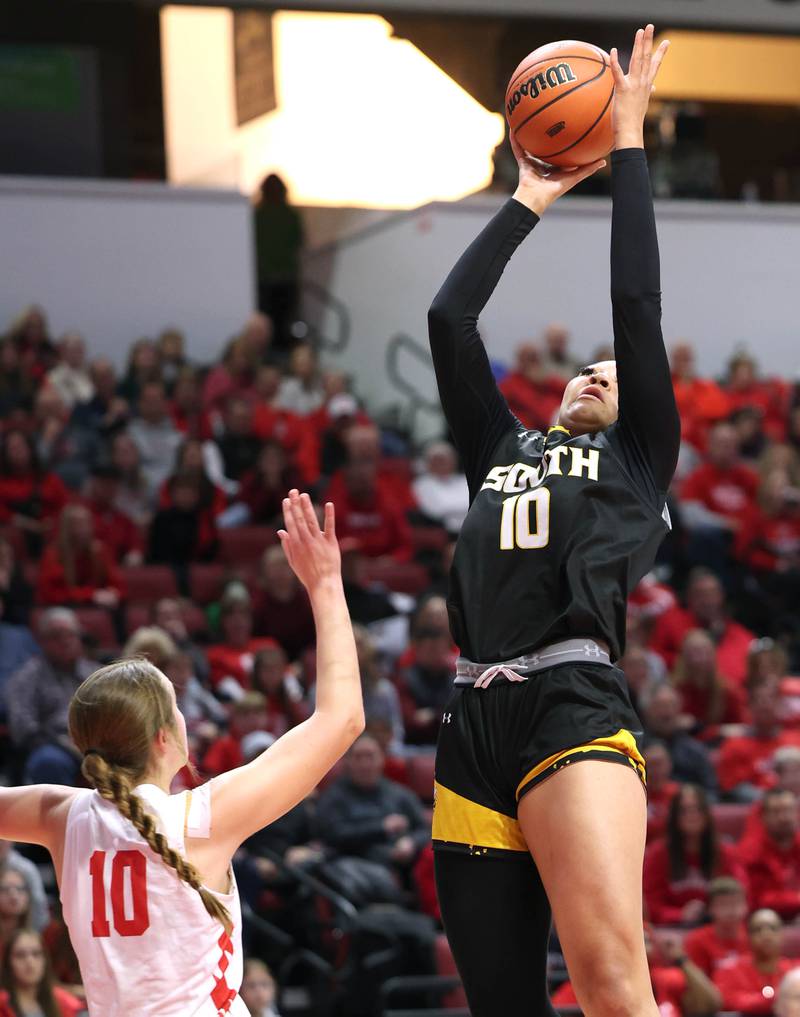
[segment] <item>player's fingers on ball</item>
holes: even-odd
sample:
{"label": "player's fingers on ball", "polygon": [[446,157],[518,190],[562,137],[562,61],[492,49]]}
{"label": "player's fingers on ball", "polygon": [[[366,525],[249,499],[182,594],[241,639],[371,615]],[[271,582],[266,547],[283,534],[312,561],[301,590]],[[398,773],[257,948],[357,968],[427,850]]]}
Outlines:
{"label": "player's fingers on ball", "polygon": [[618,50],[615,46],[610,53],[610,59],[612,72],[615,82],[615,86],[620,87],[624,82],[624,73],[619,62]]}
{"label": "player's fingers on ball", "polygon": [[636,33],[629,65],[628,72],[630,77],[637,78],[640,71],[643,30],[639,29]]}
{"label": "player's fingers on ball", "polygon": [[654,27],[652,24],[648,24],[645,29],[643,39],[643,51],[642,55],[643,59],[643,71],[648,68],[650,59],[652,54],[654,31]]}
{"label": "player's fingers on ball", "polygon": [[651,85],[654,81],[669,47],[669,40],[664,40],[658,48],[652,59],[650,67],[649,80]]}

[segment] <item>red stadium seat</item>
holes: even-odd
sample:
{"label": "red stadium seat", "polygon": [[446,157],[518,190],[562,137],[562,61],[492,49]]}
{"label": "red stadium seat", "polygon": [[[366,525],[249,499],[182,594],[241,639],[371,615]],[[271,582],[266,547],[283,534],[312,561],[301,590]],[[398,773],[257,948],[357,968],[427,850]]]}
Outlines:
{"label": "red stadium seat", "polygon": [[382,583],[390,590],[395,592],[406,593],[417,596],[423,592],[430,584],[430,578],[426,569],[421,565],[415,562],[401,563],[390,561],[369,560],[365,562],[364,569],[367,580]]}
{"label": "red stadium seat", "polygon": [[152,603],[164,597],[173,597],[177,595],[177,586],[174,572],[170,567],[161,565],[125,566],[121,571],[126,583],[128,600]]}
{"label": "red stadium seat", "polygon": [[31,561],[24,561],[22,564],[23,573],[26,580],[35,590],[37,586],[39,569],[37,562]]}
{"label": "red stadium seat", "polygon": [[130,636],[138,629],[149,624],[150,620],[150,609],[151,605],[146,603],[128,603],[126,607],[125,616],[126,635]]}
{"label": "red stadium seat", "polygon": [[[437,974],[444,976],[458,976],[458,972],[445,934],[439,934],[436,939],[435,950],[435,958]],[[462,987],[458,988],[446,996],[443,1001],[445,1009],[455,1009],[467,1007],[467,1001]]]}
{"label": "red stadium seat", "polygon": [[267,547],[278,542],[277,531],[273,528],[261,526],[245,526],[219,530],[219,538],[220,548],[219,557],[222,562],[232,565],[256,566],[260,560],[263,552]]}
{"label": "red stadium seat", "polygon": [[406,759],[406,770],[408,786],[427,804],[431,804],[433,799],[434,765],[435,755],[432,751],[413,755],[409,755]]}
{"label": "red stadium seat", "polygon": [[720,803],[712,806],[712,813],[719,835],[738,842],[742,835],[751,806],[747,804],[733,803]]}
{"label": "red stadium seat", "polygon": [[228,570],[221,564],[211,563],[213,564],[194,564],[190,570],[190,597],[196,604],[205,605],[219,598],[222,591]]}

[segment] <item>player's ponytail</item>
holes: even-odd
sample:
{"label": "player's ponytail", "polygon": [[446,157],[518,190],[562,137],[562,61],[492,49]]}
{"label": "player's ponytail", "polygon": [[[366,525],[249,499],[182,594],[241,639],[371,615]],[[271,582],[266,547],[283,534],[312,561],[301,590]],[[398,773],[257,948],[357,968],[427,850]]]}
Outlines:
{"label": "player's ponytail", "polygon": [[199,872],[188,860],[170,846],[165,836],[158,831],[155,819],[134,790],[147,769],[153,740],[160,729],[175,731],[175,722],[166,677],[147,660],[136,659],[117,662],[95,671],[77,690],[70,705],[69,718],[70,733],[78,749],[85,754],[80,772],[104,799],[115,805],[122,815],[130,821],[154,852],[199,894],[208,913],[222,924],[229,935],[233,926],[228,910],[214,894],[203,886]]}

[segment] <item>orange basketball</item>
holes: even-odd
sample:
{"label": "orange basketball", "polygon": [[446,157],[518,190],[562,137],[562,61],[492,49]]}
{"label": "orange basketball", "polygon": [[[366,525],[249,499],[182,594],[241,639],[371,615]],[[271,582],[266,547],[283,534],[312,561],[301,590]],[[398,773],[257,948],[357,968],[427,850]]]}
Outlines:
{"label": "orange basketball", "polygon": [[614,84],[609,55],[595,45],[568,40],[552,43],[538,48],[522,61],[512,76],[506,94],[506,115],[511,132],[525,151],[536,158],[558,166],[582,166],[606,156],[613,147],[611,115],[613,106]]}

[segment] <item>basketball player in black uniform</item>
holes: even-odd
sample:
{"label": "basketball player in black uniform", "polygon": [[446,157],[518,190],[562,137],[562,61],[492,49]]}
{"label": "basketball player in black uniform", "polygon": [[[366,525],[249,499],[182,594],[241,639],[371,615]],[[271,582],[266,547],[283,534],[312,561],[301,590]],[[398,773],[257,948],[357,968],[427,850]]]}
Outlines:
{"label": "basketball player in black uniform", "polygon": [[[548,999],[545,966],[552,908],[572,981],[586,1017],[655,1017],[658,1013],[651,989],[643,938],[641,885],[646,819],[640,723],[630,703],[623,673],[612,663],[623,653],[627,595],[650,567],[669,525],[664,499],[677,462],[680,428],[660,326],[660,273],[656,232],[643,139],[643,121],[666,43],[653,53],[653,26],[638,31],[627,76],[611,51],[616,90],[612,166],[611,291],[616,360],[590,364],[567,384],[556,425],[546,435],[525,429],[509,410],[494,381],[476,323],[508,260],[550,203],[603,164],[541,176],[517,145],[520,187],[458,261],[428,313],[431,344],[442,404],[468,476],[471,503],[454,556],[449,607],[453,635],[461,650],[454,693],[445,710],[437,753],[433,830],[437,884],[444,922],[474,1017],[536,1017],[555,1014]],[[528,272],[532,299],[536,299],[536,260]]]}

